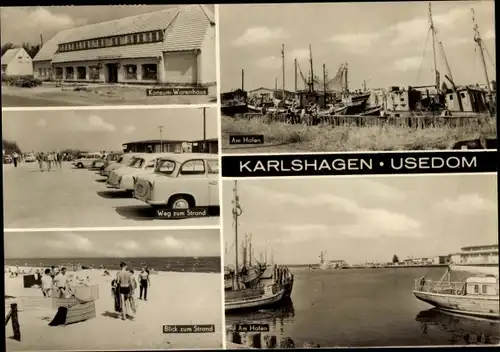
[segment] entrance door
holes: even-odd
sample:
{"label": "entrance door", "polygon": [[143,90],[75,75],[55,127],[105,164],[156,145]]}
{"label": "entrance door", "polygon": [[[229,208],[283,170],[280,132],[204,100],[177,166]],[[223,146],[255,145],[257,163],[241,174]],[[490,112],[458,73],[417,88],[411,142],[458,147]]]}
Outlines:
{"label": "entrance door", "polygon": [[111,64],[106,64],[108,75],[108,82],[111,83],[117,83],[118,81],[118,68],[116,63],[109,63]]}

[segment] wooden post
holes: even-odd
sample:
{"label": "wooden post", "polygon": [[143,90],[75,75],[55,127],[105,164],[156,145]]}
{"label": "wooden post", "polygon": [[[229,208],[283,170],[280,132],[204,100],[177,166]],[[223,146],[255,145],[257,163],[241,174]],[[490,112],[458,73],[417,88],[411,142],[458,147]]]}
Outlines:
{"label": "wooden post", "polygon": [[14,339],[18,341],[21,341],[21,336],[19,320],[18,315],[18,310],[17,303],[12,303],[11,306],[11,312],[12,326],[14,334]]}
{"label": "wooden post", "polygon": [[241,90],[244,91],[244,71],[242,68],[241,73]]}

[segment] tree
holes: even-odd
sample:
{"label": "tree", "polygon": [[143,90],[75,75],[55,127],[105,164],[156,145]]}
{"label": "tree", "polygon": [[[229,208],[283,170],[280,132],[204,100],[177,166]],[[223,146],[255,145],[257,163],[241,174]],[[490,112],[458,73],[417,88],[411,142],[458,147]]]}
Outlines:
{"label": "tree", "polygon": [[2,45],[1,50],[0,56],[3,56],[4,53],[10,49],[18,47],[14,44],[9,42]]}
{"label": "tree", "polygon": [[393,264],[398,263],[399,263],[399,259],[397,255],[394,255],[392,261]]}
{"label": "tree", "polygon": [[11,154],[15,152],[19,153],[17,154],[22,154],[17,142],[8,140],[2,139],[2,148],[5,152],[5,154]]}
{"label": "tree", "polygon": [[31,58],[34,58],[39,51],[41,47],[40,44],[34,45],[30,45],[32,44],[26,42],[22,44],[22,48],[29,54]]}

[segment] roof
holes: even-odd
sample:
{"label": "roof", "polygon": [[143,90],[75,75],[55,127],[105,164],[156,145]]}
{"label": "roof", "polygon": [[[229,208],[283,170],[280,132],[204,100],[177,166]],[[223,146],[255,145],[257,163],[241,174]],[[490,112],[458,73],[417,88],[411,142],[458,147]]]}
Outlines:
{"label": "roof", "polygon": [[129,142],[125,143],[122,145],[139,144],[159,144],[164,143],[162,144],[169,143],[182,143],[186,141],[182,140],[169,140],[163,139],[165,140],[155,139],[151,139],[153,140],[148,140]]}
{"label": "roof", "polygon": [[21,50],[25,50],[21,48],[10,48],[12,49],[8,49],[2,56],[1,59],[1,63],[2,65],[9,64],[16,56],[19,52]]}
{"label": "roof", "polygon": [[183,162],[190,159],[201,159],[199,158],[218,160],[218,155],[216,154],[200,153],[171,153],[168,157],[169,160],[172,160],[178,162]]}
{"label": "roof", "polygon": [[[202,44],[209,26],[214,24],[214,18],[212,13],[205,5],[185,5],[179,7],[128,17],[111,21],[103,22],[65,30],[58,33],[46,42],[35,57],[33,61],[42,61],[51,60],[55,63],[64,62],[95,60],[96,56],[138,58],[159,56],[162,52],[170,52],[201,49]],[[57,53],[58,44],[92,39],[150,31],[165,30],[164,42],[118,46]]]}
{"label": "roof", "polygon": [[470,246],[462,247],[461,250],[466,250],[475,249],[479,249],[487,247],[490,248],[498,248],[498,245],[494,244],[488,244],[486,245],[480,245]]}

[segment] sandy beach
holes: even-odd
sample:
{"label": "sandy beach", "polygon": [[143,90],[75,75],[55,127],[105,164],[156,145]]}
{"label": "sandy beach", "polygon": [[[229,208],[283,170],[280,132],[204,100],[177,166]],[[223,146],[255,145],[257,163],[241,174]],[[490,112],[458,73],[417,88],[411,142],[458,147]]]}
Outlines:
{"label": "sandy beach", "polygon": [[[138,288],[135,294],[137,312],[134,319],[122,321],[114,311],[113,301],[111,293],[111,283],[117,271],[110,271],[110,276],[104,276],[104,270],[93,269],[67,273],[82,278],[89,277],[91,285],[99,285],[99,298],[95,301],[96,309],[96,318],[77,323],[54,327],[48,325],[55,315],[56,311],[52,304],[43,304],[44,300],[53,301],[49,298],[44,298],[39,288],[24,288],[22,275],[15,277],[5,274],[5,295],[17,298],[6,300],[6,314],[10,309],[10,303],[17,300],[20,308],[19,319],[21,334],[21,343],[12,339],[13,331],[10,322],[6,327],[6,351],[37,350],[53,350],[86,349],[90,350],[113,349],[149,349],[222,348],[222,302],[220,274],[161,272],[151,276],[151,286],[148,291],[148,301],[138,300]],[[199,333],[163,334],[162,325],[196,325],[199,324],[215,324],[215,333]],[[31,268],[18,268],[28,273]]]}

